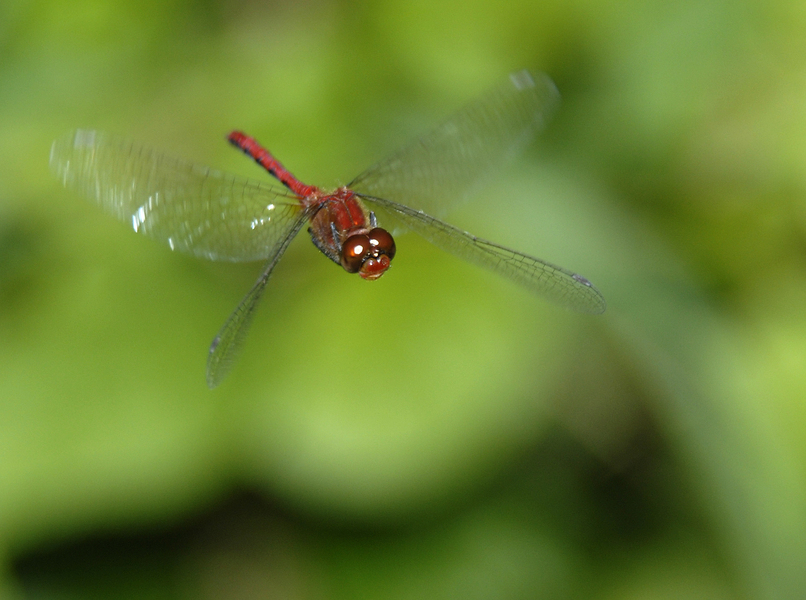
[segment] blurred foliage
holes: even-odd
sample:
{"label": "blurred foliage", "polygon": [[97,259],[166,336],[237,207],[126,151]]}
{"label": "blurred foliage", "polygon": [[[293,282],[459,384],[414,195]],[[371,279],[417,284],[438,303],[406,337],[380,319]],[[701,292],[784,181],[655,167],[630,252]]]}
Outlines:
{"label": "blurred foliage", "polygon": [[[806,65],[804,4],[792,0],[648,2],[323,1],[248,3],[201,1],[3,0],[0,11],[0,596],[12,598],[797,598],[806,588],[806,319],[800,309],[806,296]],[[215,332],[257,275],[259,265],[219,265],[193,260],[141,238],[58,186],[46,167],[50,141],[76,126],[104,129],[200,162],[258,178],[260,173],[222,140],[235,127],[255,134],[302,179],[325,186],[345,182],[507,73],[526,67],[547,71],[564,94],[561,109],[538,145],[449,220],[473,232],[584,273],[604,292],[610,309],[600,318],[565,313],[408,235],[399,239],[395,270],[371,286],[339,272],[300,235],[274,276],[240,361],[224,385],[210,393],[203,380],[206,349]]]}

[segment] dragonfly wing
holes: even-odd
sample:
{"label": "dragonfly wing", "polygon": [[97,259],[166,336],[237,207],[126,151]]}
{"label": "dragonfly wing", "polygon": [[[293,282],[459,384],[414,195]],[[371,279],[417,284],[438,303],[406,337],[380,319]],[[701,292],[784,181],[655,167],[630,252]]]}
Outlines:
{"label": "dragonfly wing", "polygon": [[149,148],[97,131],[79,130],[53,142],[49,165],[65,186],[93,199],[108,213],[129,224],[136,231],[165,243],[175,250],[214,260],[247,261],[265,259],[276,254],[276,247],[295,226],[303,209],[297,199],[283,188],[252,181],[161,154]]}
{"label": "dragonfly wing", "polygon": [[229,372],[236,359],[253,317],[255,308],[263,293],[274,269],[290,243],[308,219],[308,214],[300,213],[289,228],[280,243],[276,245],[274,255],[270,257],[263,271],[251,289],[242,300],[217,334],[212,343],[209,351],[207,365],[207,383],[210,388],[215,388]]}
{"label": "dragonfly wing", "polygon": [[585,278],[568,270],[477,237],[424,213],[382,198],[361,196],[370,207],[378,207],[393,215],[406,226],[436,246],[456,256],[492,270],[520,284],[530,290],[564,307],[585,313],[598,314],[605,311],[606,303],[601,293]]}
{"label": "dragonfly wing", "polygon": [[450,205],[465,198],[529,143],[543,127],[559,103],[559,93],[549,76],[522,71],[510,75],[506,80],[456,113],[424,137],[414,141],[390,157],[367,170],[347,186],[352,190],[371,196],[386,198],[433,215],[443,216]]}

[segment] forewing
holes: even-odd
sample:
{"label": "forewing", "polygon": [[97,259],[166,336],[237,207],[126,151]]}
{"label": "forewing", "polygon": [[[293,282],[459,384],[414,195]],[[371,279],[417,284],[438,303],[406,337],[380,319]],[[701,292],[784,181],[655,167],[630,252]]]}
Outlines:
{"label": "forewing", "polygon": [[276,247],[294,227],[302,209],[297,199],[283,188],[252,181],[164,155],[144,146],[96,131],[79,130],[53,142],[49,165],[64,185],[93,199],[108,213],[129,224],[135,231],[168,244],[171,249],[214,260],[245,261],[262,260],[274,254]]}
{"label": "forewing", "polygon": [[215,388],[229,372],[238,355],[251,323],[255,309],[264,292],[272,272],[290,243],[307,220],[307,215],[299,214],[285,235],[275,247],[275,252],[269,259],[263,271],[256,282],[239,304],[218,333],[212,343],[209,351],[207,365],[207,383],[210,388]]}
{"label": "forewing", "polygon": [[443,216],[451,205],[465,198],[533,139],[554,111],[559,101],[559,94],[553,82],[545,75],[523,71],[512,74],[502,83],[466,106],[425,136],[412,142],[390,157],[359,175],[348,187],[357,192],[394,201],[436,216]]}
{"label": "forewing", "polygon": [[392,214],[406,226],[436,246],[456,256],[489,269],[564,307],[585,313],[598,314],[605,311],[606,303],[600,292],[585,278],[568,270],[477,237],[424,213],[382,198],[362,197],[368,206]]}

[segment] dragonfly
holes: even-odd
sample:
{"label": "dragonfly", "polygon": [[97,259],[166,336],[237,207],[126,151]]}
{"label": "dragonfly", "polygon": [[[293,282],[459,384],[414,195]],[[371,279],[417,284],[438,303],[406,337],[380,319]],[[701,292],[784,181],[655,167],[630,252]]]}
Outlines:
{"label": "dragonfly", "polygon": [[295,236],[306,224],[314,245],[333,262],[367,280],[376,280],[388,270],[396,256],[396,244],[390,231],[379,226],[384,220],[398,227],[393,232],[411,230],[445,251],[489,269],[566,308],[590,314],[602,314],[607,306],[602,295],[585,276],[478,237],[442,221],[444,210],[467,197],[535,138],[557,107],[560,95],[549,76],[524,70],[512,74],[421,137],[359,175],[347,185],[329,190],[301,182],[253,138],[237,130],[227,139],[272,175],[280,184],[258,182],[178,159],[122,138],[93,130],[76,130],[52,143],[49,166],[64,185],[95,201],[105,212],[130,225],[134,231],[164,243],[173,250],[212,260],[235,261],[266,261],[260,276],[214,338],[208,353],[206,379],[210,389],[219,385],[233,365],[272,273]]}

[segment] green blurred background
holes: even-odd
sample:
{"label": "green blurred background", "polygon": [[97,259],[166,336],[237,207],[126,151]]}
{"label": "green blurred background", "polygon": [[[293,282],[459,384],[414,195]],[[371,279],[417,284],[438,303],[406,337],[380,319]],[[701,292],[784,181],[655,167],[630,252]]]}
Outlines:
{"label": "green blurred background", "polygon": [[[0,598],[607,598],[800,598],[806,596],[806,200],[806,5],[799,1],[549,2],[459,0],[239,2],[188,1],[4,0],[0,5]],[[255,178],[262,173],[223,140],[234,127],[254,134],[303,180],[328,187],[346,181],[512,71],[526,67],[548,72],[564,96],[560,110],[539,143],[448,219],[460,227],[582,273],[602,290],[610,306],[603,317],[578,315],[553,307],[506,281],[441,253],[413,235],[400,237],[394,270],[373,285],[346,275],[319,254],[302,234],[277,269],[238,364],[220,389],[209,391],[203,373],[208,343],[257,275],[261,265],[214,264],[175,254],[113,220],[54,181],[47,166],[50,141],[76,126],[106,130],[196,161]]]}

